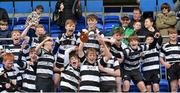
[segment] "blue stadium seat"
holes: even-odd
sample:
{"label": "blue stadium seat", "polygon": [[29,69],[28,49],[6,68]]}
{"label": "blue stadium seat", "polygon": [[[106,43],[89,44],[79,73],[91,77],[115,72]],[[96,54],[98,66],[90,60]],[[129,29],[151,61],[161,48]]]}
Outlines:
{"label": "blue stadium seat", "polygon": [[57,1],[52,1],[50,2],[51,4],[51,12],[52,14],[55,10],[56,5]]}
{"label": "blue stadium seat", "polygon": [[98,29],[102,32],[104,31],[104,28],[102,24],[101,23],[97,23],[97,25],[96,25]]}
{"label": "blue stadium seat", "polygon": [[13,18],[9,18],[9,20],[8,24],[13,24],[11,23],[17,24],[17,18],[15,17]]}
{"label": "blue stadium seat", "polygon": [[80,0],[81,2],[81,6],[83,13],[85,10],[85,1],[84,0]]}
{"label": "blue stadium seat", "polygon": [[43,16],[45,17],[40,17],[40,19],[39,23],[42,24],[49,24],[49,20],[50,21],[48,16]]}
{"label": "blue stadium seat", "polygon": [[158,10],[161,11],[161,5],[164,3],[168,3],[170,6],[172,11],[173,9],[174,11],[174,5],[173,0],[158,0]]}
{"label": "blue stadium seat", "polygon": [[42,5],[44,9],[44,13],[49,13],[49,8],[50,10],[49,6],[49,2],[47,1],[43,1],[43,4],[42,1],[33,1],[33,9],[34,11],[37,5]]}
{"label": "blue stadium seat", "polygon": [[19,17],[18,20],[17,24],[25,24],[27,17]]}
{"label": "blue stadium seat", "polygon": [[146,0],[140,0],[140,8],[142,12],[148,12],[152,11],[155,12],[156,10],[156,0],[150,0],[152,1]]}
{"label": "blue stadium seat", "polygon": [[104,16],[104,19],[105,23],[110,22],[119,22],[119,16]]}
{"label": "blue stadium seat", "polygon": [[112,34],[111,29],[116,26],[117,26],[121,25],[117,22],[111,22],[109,23],[105,23],[104,28],[105,28],[104,35],[107,36],[111,36]]}
{"label": "blue stadium seat", "polygon": [[13,30],[18,30],[23,31],[25,29],[23,24],[18,24],[20,25],[15,25],[13,28]]}
{"label": "blue stadium seat", "polygon": [[6,9],[7,12],[10,13],[14,13],[13,2],[2,2],[1,0],[0,5],[0,7]]}
{"label": "blue stadium seat", "polygon": [[169,90],[169,85],[167,80],[163,79],[161,79],[159,84],[160,86],[160,92],[168,92]]}
{"label": "blue stadium seat", "polygon": [[15,13],[31,13],[32,11],[31,1],[15,1]]}
{"label": "blue stadium seat", "polygon": [[103,0],[87,0],[87,6],[86,9],[87,7],[87,12],[103,12]]}

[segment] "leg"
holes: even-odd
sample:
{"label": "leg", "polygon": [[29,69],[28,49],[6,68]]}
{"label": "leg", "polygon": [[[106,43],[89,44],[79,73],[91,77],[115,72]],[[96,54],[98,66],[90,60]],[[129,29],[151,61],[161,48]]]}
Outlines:
{"label": "leg", "polygon": [[123,90],[124,92],[128,92],[130,88],[130,81],[128,80],[126,80],[122,83],[124,83],[123,86]]}
{"label": "leg", "polygon": [[54,75],[54,79],[55,91],[60,85],[60,74],[59,73],[55,73]]}
{"label": "leg", "polygon": [[147,92],[151,93],[149,92],[151,92],[151,85],[146,85]]}
{"label": "leg", "polygon": [[170,82],[171,88],[171,92],[177,92],[178,88],[178,81],[177,80],[173,80]]}
{"label": "leg", "polygon": [[159,84],[158,83],[154,83],[153,86],[153,91],[155,92],[159,92],[160,91]]}
{"label": "leg", "polygon": [[122,78],[120,77],[116,77],[116,90],[117,92],[121,92],[121,82]]}
{"label": "leg", "polygon": [[146,88],[144,82],[143,81],[139,81],[137,84],[137,86],[141,92],[146,92]]}

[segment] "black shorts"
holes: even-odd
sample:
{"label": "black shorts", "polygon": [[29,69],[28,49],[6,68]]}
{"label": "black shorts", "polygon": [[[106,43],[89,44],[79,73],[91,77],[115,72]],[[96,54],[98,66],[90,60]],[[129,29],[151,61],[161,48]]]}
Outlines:
{"label": "black shorts", "polygon": [[145,80],[145,85],[150,85],[155,83],[159,84],[160,80],[160,71],[158,70],[150,70],[152,71],[147,71],[143,72],[144,82]]}
{"label": "black shorts", "polygon": [[124,70],[123,68],[123,81],[127,80],[130,81],[131,80],[136,84],[141,81],[143,81],[143,78],[141,73],[138,69],[129,71],[128,70]]}
{"label": "black shorts", "polygon": [[115,92],[116,90],[116,86],[115,82],[111,83],[106,82],[108,83],[102,83],[101,81],[100,86],[100,92]]}
{"label": "black shorts", "polygon": [[171,81],[180,79],[180,63],[176,63],[174,64],[168,69],[167,70],[167,76],[168,80],[170,80]]}

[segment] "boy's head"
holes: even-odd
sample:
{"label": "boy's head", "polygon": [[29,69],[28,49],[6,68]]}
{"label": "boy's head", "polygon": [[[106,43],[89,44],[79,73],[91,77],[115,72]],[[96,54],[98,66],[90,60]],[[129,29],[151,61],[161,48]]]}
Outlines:
{"label": "boy's head", "polygon": [[42,14],[42,13],[44,10],[43,6],[41,5],[37,5],[35,9],[35,10],[38,14]]}
{"label": "boy's head", "polygon": [[90,14],[89,16],[88,14],[86,21],[87,19],[87,24],[89,28],[95,28],[98,21],[98,17],[94,14]]}
{"label": "boy's head", "polygon": [[15,30],[11,32],[11,37],[12,39],[14,44],[19,44],[20,40],[20,31],[16,30]]}
{"label": "boy's head", "polygon": [[42,24],[38,24],[36,27],[36,31],[35,34],[39,37],[43,35],[45,35],[45,29],[43,25]]}
{"label": "boy's head", "polygon": [[153,26],[154,25],[154,21],[153,18],[147,18],[146,17],[145,22],[144,24],[145,28],[149,28]]}
{"label": "boy's head", "polygon": [[145,43],[148,44],[149,44],[153,43],[154,39],[154,35],[153,34],[150,34],[146,35],[145,39]]}
{"label": "boy's head", "polygon": [[[45,49],[45,46],[48,50],[52,50],[53,44],[53,40],[47,40],[43,45]],[[50,37],[51,36],[46,36],[48,35],[44,36],[44,39],[42,40],[44,40]]]}
{"label": "boy's head", "polygon": [[177,35],[178,37],[177,33],[176,28],[169,28],[168,30],[168,34],[171,42],[172,41],[176,41],[177,39]]}
{"label": "boy's head", "polygon": [[70,65],[74,68],[78,68],[80,65],[80,61],[78,56],[76,52],[77,51],[72,51],[69,55]]}
{"label": "boy's head", "polygon": [[0,30],[7,30],[8,28],[8,24],[7,20],[0,20]]}
{"label": "boy's head", "polygon": [[120,41],[123,37],[122,32],[123,34],[123,28],[119,27],[114,27],[113,26],[112,31],[113,38],[117,40],[118,41]]}
{"label": "boy's head", "polygon": [[66,34],[67,36],[71,36],[75,30],[76,25],[76,21],[72,19],[67,19],[69,20],[66,20],[65,24]]}
{"label": "boy's head", "polygon": [[137,21],[135,21],[133,25],[134,30],[137,31],[141,29],[141,22]]}
{"label": "boy's head", "polygon": [[136,36],[130,36],[128,39],[130,47],[133,49],[137,49],[138,48],[139,40],[138,42],[138,37]]}
{"label": "boy's head", "polygon": [[29,55],[31,59],[32,62],[33,60],[33,62],[37,60],[37,55],[36,54],[35,47],[31,47],[29,53]]}
{"label": "boy's head", "polygon": [[3,56],[3,64],[5,68],[5,69],[10,70],[12,68],[14,61],[14,55],[11,53],[5,53]]}
{"label": "boy's head", "polygon": [[95,63],[96,61],[97,55],[96,54],[96,50],[93,48],[89,48],[88,50],[87,48],[86,55],[87,61],[91,64]]}

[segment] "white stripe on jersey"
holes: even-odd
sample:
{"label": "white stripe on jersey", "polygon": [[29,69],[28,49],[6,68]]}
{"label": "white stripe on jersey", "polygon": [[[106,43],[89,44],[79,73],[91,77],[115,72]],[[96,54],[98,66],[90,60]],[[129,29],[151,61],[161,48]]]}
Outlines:
{"label": "white stripe on jersey", "polygon": [[79,82],[76,78],[67,74],[63,73],[61,73],[61,77],[63,77],[68,80],[74,82],[78,84]]}
{"label": "white stripe on jersey", "polygon": [[60,53],[57,53],[57,56],[61,58],[64,58],[65,55]]}
{"label": "white stripe on jersey", "polygon": [[143,71],[148,71],[154,69],[159,69],[159,65],[150,65],[152,66],[147,66],[142,68]]}
{"label": "white stripe on jersey", "polygon": [[22,87],[34,90],[36,90],[36,86],[34,84],[24,83],[23,82]]}
{"label": "white stripe on jersey", "polygon": [[39,67],[41,65],[42,66],[53,67],[54,64],[50,62],[40,61],[37,63]]}
{"label": "white stripe on jersey", "polygon": [[36,80],[36,76],[34,75],[27,74],[23,74],[23,79],[34,80],[35,81]]}
{"label": "white stripe on jersey", "polygon": [[44,74],[48,74],[53,75],[53,71],[48,69],[42,69],[38,68],[36,73],[38,74],[42,74],[40,73]]}
{"label": "white stripe on jersey", "polygon": [[100,48],[99,44],[91,43],[84,43],[84,47],[90,48],[88,47],[99,49]]}
{"label": "white stripe on jersey", "polygon": [[[60,86],[62,86],[67,87],[68,85],[68,88],[75,90],[76,90],[78,89],[67,82],[61,81],[60,84]],[[66,86],[64,86],[64,85],[65,85]]]}
{"label": "white stripe on jersey", "polygon": [[96,91],[100,91],[100,88],[99,87],[91,86],[82,86],[81,85],[80,90],[85,90]]}
{"label": "white stripe on jersey", "polygon": [[88,70],[95,71],[99,71],[99,70],[98,66],[85,65],[81,65],[81,67],[80,71]]}
{"label": "white stripe on jersey", "polygon": [[88,81],[100,82],[100,80],[99,76],[91,75],[84,75],[82,76],[81,77],[81,81],[85,81],[83,82]]}
{"label": "white stripe on jersey", "polygon": [[157,56],[153,57],[151,57],[144,59],[144,63],[154,62],[155,61],[159,60],[159,57]]}
{"label": "white stripe on jersey", "polygon": [[100,77],[101,81],[115,81],[115,77],[111,76],[102,76]]}

